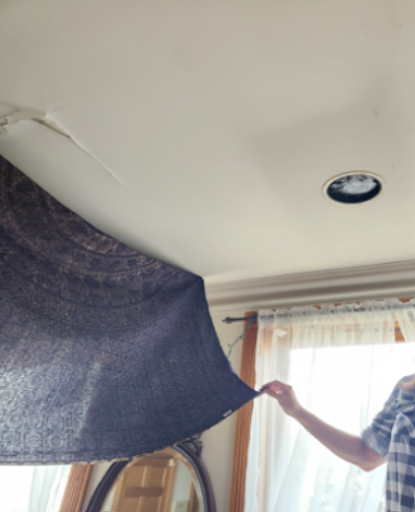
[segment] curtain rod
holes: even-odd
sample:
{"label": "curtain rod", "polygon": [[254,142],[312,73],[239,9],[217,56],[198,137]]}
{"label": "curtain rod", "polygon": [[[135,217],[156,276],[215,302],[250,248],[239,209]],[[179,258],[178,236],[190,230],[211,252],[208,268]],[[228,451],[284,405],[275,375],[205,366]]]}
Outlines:
{"label": "curtain rod", "polygon": [[[261,318],[268,318],[270,319],[276,316],[280,318],[286,318],[298,316],[305,316],[313,314],[319,314],[323,315],[332,314],[338,314],[347,313],[343,310],[339,310],[335,309],[325,310],[326,309],[318,310],[312,313],[278,313],[277,309],[276,314],[272,315],[266,315]],[[390,306],[381,306],[368,308],[358,307],[352,310],[353,313],[357,313],[361,312],[372,311],[397,310],[409,308],[415,308],[415,304],[410,304],[406,302]],[[252,311],[249,316],[241,317],[228,317],[222,320],[225,323],[230,324],[235,322],[244,321],[249,321],[256,320],[257,322],[258,314]]]}

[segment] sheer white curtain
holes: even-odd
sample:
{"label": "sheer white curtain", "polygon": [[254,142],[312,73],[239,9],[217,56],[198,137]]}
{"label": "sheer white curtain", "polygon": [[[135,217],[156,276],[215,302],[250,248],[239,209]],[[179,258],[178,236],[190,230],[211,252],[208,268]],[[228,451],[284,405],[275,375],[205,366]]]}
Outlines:
{"label": "sheer white curtain", "polygon": [[[415,348],[413,344],[395,343],[394,322],[397,317],[402,324],[402,331],[407,341],[415,339],[414,307],[403,311],[397,309],[399,300],[365,302],[359,305],[365,312],[354,312],[354,305],[328,305],[319,310],[313,307],[292,308],[285,312],[260,311],[256,361],[256,383],[257,389],[266,382],[278,379],[293,385],[300,403],[322,419],[335,426],[351,433],[359,434],[383,406],[397,381],[403,376],[415,373]],[[368,473],[337,458],[310,435],[294,420],[284,414],[275,400],[264,396],[254,402],[246,481],[245,512],[376,512],[384,509],[381,503],[386,473],[385,465]]]}
{"label": "sheer white curtain", "polygon": [[0,466],[0,512],[58,512],[59,510],[70,469],[69,465],[55,466]]}

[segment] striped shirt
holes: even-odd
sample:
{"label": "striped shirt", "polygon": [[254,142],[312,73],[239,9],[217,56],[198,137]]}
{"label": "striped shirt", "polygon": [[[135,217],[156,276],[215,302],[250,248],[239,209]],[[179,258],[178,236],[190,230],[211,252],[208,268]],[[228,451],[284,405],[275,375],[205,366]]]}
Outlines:
{"label": "striped shirt", "polygon": [[387,512],[413,512],[415,508],[415,415],[414,411],[415,403],[414,390],[405,388],[401,385],[411,380],[414,376],[408,376],[399,381],[381,412],[377,414],[371,425],[363,431],[362,436],[365,444],[387,459],[387,477],[386,492]]}

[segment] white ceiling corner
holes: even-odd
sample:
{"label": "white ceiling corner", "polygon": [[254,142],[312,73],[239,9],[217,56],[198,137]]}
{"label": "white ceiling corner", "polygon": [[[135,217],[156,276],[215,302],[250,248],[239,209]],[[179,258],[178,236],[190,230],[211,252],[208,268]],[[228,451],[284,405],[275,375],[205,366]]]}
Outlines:
{"label": "white ceiling corner", "polygon": [[213,284],[207,284],[206,289],[210,310],[214,312],[238,310],[248,310],[266,308],[281,308],[302,305],[316,305],[325,303],[350,302],[398,297],[403,298],[413,297],[415,293],[415,260],[410,261],[303,273],[289,275],[273,276],[228,282],[220,282]]}

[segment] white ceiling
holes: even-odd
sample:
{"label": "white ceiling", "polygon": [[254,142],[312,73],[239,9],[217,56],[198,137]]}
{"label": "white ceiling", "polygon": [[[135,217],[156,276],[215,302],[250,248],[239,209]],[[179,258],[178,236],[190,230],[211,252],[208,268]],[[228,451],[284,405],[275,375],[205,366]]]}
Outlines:
{"label": "white ceiling", "polygon": [[[34,122],[23,122],[12,133],[0,136],[0,152],[60,199],[95,225],[137,248],[209,278],[213,282],[264,275],[278,275],[415,259],[415,2],[411,0],[200,0],[161,0],[157,2],[129,0],[0,0],[0,116],[26,107],[46,111],[47,117],[72,137],[72,141]],[[324,199],[321,189],[326,180],[340,172],[362,169],[380,174],[387,183],[384,193],[371,203],[355,206],[341,206]]]}

